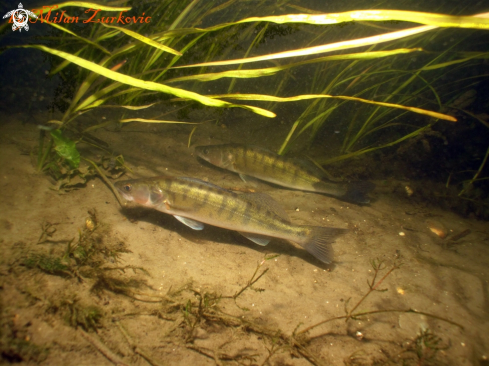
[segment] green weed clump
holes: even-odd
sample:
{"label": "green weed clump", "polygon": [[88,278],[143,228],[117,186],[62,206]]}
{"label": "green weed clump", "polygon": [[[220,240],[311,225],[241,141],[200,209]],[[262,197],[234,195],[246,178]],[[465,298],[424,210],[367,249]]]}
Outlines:
{"label": "green weed clump", "polygon": [[450,343],[445,343],[442,338],[435,334],[429,329],[420,330],[420,334],[411,342],[407,350],[403,353],[402,357],[405,361],[409,360],[412,362],[405,362],[404,365],[434,365],[438,364],[437,355],[439,351],[446,350],[450,347]]}
{"label": "green weed clump", "polygon": [[344,360],[346,366],[364,366],[368,365],[377,366],[387,366],[391,365],[410,366],[441,366],[446,365],[446,360],[437,356],[439,351],[447,350],[451,347],[449,342],[444,342],[443,339],[434,333],[429,329],[421,329],[418,335],[413,339],[408,339],[401,343],[406,346],[399,352],[384,352],[381,356],[369,354],[363,350],[356,351]]}
{"label": "green weed clump", "polygon": [[[131,253],[124,242],[111,240],[106,227],[98,219],[96,209],[89,211],[84,226],[79,229],[76,237],[68,240],[64,251],[55,251],[54,253],[37,251],[28,255],[22,263],[29,269],[35,268],[48,274],[76,278],[82,282],[91,279],[93,291],[100,292],[104,288],[114,292],[123,291],[127,288],[140,286],[144,281],[138,280],[122,280],[109,273],[122,272],[129,269],[135,272],[147,272],[142,268],[131,266],[117,266],[123,253]],[[38,244],[49,243],[56,230],[51,224],[47,223],[42,225],[42,231]]]}
{"label": "green weed clump", "polygon": [[63,258],[47,254],[32,254],[24,260],[24,264],[28,269],[37,268],[46,273],[55,275],[66,276],[73,276],[67,263],[63,263]]}
{"label": "green weed clump", "polygon": [[100,307],[93,305],[83,305],[75,296],[72,300],[66,299],[61,302],[60,307],[64,313],[64,317],[66,322],[71,326],[75,328],[80,327],[86,331],[92,330],[96,331],[96,329],[101,327],[101,321],[104,315]]}
{"label": "green weed clump", "polygon": [[82,299],[79,295],[64,291],[61,291],[59,296],[47,299],[46,313],[51,315],[55,314],[62,318],[66,324],[76,329],[82,328],[85,331],[96,331],[104,326],[102,322],[105,312],[90,298]]}

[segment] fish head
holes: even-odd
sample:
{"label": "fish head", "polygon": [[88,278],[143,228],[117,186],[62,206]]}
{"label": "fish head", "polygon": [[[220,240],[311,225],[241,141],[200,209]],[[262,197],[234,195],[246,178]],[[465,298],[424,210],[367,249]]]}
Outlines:
{"label": "fish head", "polygon": [[164,193],[159,187],[158,181],[153,179],[138,179],[134,180],[128,180],[116,182],[114,185],[123,197],[128,201],[132,201],[140,205],[151,207],[159,205],[163,201],[165,200]]}
{"label": "fish head", "polygon": [[210,145],[206,146],[198,146],[194,149],[197,156],[206,161],[214,165],[225,169],[234,170],[235,156],[236,156],[231,145]]}

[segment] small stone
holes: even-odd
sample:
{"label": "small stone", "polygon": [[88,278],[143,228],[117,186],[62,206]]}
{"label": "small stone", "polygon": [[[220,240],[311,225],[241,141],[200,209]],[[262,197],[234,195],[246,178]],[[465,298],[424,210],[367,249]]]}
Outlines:
{"label": "small stone", "polygon": [[447,232],[448,232],[447,228],[440,222],[435,220],[430,219],[425,222],[429,230],[435,234],[439,237],[443,239],[447,236]]}
{"label": "small stone", "polygon": [[86,227],[89,231],[93,231],[95,229],[95,225],[94,221],[90,218],[86,218]]}

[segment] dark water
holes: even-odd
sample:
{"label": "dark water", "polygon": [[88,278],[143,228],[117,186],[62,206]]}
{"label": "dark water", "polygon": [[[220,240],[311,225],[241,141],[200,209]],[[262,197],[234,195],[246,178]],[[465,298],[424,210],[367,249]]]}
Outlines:
{"label": "dark water", "polygon": [[[215,108],[178,99],[166,93],[122,94],[66,123],[63,136],[74,143],[83,160],[78,171],[54,149],[43,172],[39,172],[39,143],[48,144],[50,130],[62,121],[88,72],[72,63],[55,75],[50,74],[63,60],[40,50],[12,46],[39,44],[73,53],[87,46],[82,56],[99,63],[105,56],[101,51],[46,24],[36,23],[19,33],[6,26],[0,32],[1,183],[5,194],[0,220],[2,257],[0,264],[0,289],[2,295],[2,361],[29,364],[99,364],[108,360],[81,332],[100,338],[126,362],[140,362],[116,324],[120,322],[146,351],[169,364],[200,364],[244,360],[251,364],[345,364],[413,364],[486,365],[489,354],[487,330],[489,182],[489,30],[442,28],[400,40],[320,54],[233,65],[169,69],[156,82],[197,74],[276,67],[326,56],[414,48],[423,50],[381,58],[338,60],[302,64],[266,77],[173,82],[167,85],[205,95],[236,93],[291,97],[307,94],[326,94],[415,107],[456,117],[457,123],[403,109],[382,107],[360,101],[330,98],[284,102],[224,100],[274,111],[276,118],[268,118],[241,108]],[[277,240],[262,248],[224,229],[209,227],[196,233],[165,214],[140,208],[122,209],[110,189],[85,158],[95,162],[110,181],[167,174],[197,178],[231,189],[264,192],[279,201],[295,224],[349,228],[348,234],[334,242],[335,263],[325,267],[302,249]],[[226,143],[253,144],[292,156],[309,157],[324,167],[334,180],[375,182],[370,205],[353,205],[329,196],[284,189],[261,182],[245,184],[235,175],[195,160],[193,146]],[[253,57],[384,34],[421,25],[414,23],[392,21],[343,23],[338,25],[277,24],[262,22],[233,25],[205,35],[172,66]],[[177,28],[205,28],[250,17],[311,12],[326,13],[365,9],[389,9],[467,15],[489,12],[489,4],[483,1],[397,2],[250,1],[200,1],[182,19]],[[378,318],[368,315],[333,328],[320,328],[299,346],[274,335],[279,330],[291,337],[300,322],[305,327],[344,314],[343,308],[352,309],[369,289],[365,279],[372,281],[376,258],[386,263],[376,280],[395,269],[377,289],[388,288],[388,293],[373,292],[356,311],[399,310]],[[169,29],[190,2],[134,1],[129,15],[152,15],[152,21],[140,31],[147,36]],[[106,65],[109,69],[120,65],[119,72],[150,81],[157,73],[145,73],[144,64],[154,53],[147,48],[117,56]],[[248,282],[257,262],[270,270],[257,291],[246,291],[237,308],[230,299]],[[136,42],[122,33],[99,43],[109,51]],[[94,41],[97,24],[69,24],[69,29],[78,35]],[[200,124],[118,123],[129,117]],[[201,310],[198,297],[206,291],[206,301],[217,301],[211,291],[225,296],[223,302]],[[58,258],[63,266],[57,272],[34,258]],[[87,219],[94,220],[93,207],[104,227],[92,236]],[[166,55],[150,67],[161,73],[173,57]],[[86,96],[111,83],[110,79],[98,78]],[[135,295],[150,293],[161,297],[155,306]],[[73,236],[87,253],[85,263],[70,241]],[[118,273],[110,282],[99,270],[105,266]],[[17,2],[0,3],[1,15],[17,7]],[[157,104],[142,110],[120,109],[118,105],[144,105]],[[187,35],[171,47],[181,49],[196,35]],[[254,326],[239,328],[238,319],[248,319]],[[82,9],[67,8],[70,15],[83,17]],[[40,7],[42,3],[23,3],[25,10]],[[118,25],[137,32],[140,25]],[[131,169],[121,176],[123,163]],[[445,320],[461,323],[463,330]],[[88,312],[92,305],[103,311]],[[408,309],[426,313],[412,315]],[[163,297],[167,290],[173,300]],[[223,317],[229,311],[235,318]]]}

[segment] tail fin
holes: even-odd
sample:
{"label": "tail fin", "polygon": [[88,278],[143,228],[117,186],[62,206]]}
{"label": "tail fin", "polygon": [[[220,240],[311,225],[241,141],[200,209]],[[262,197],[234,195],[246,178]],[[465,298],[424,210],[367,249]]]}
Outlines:
{"label": "tail fin", "polygon": [[362,204],[366,204],[370,202],[370,200],[367,195],[371,191],[375,188],[375,184],[368,181],[362,182],[353,182],[348,185],[346,194],[340,198],[346,201]]}
{"label": "tail fin", "polygon": [[323,262],[328,264],[332,262],[334,255],[333,250],[331,244],[338,236],[346,232],[347,229],[334,228],[311,226],[302,226],[309,230],[306,240],[302,245],[307,251],[313,255],[318,259]]}

